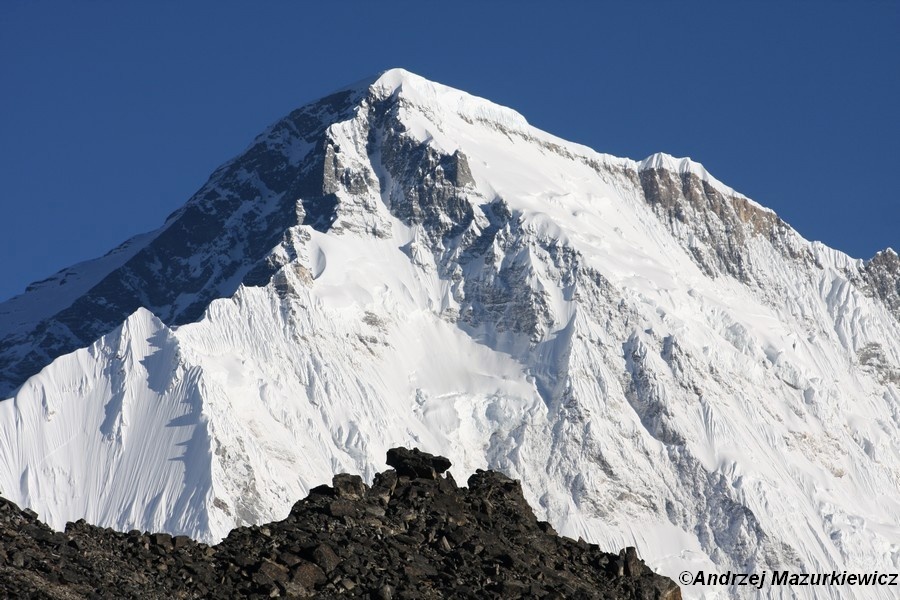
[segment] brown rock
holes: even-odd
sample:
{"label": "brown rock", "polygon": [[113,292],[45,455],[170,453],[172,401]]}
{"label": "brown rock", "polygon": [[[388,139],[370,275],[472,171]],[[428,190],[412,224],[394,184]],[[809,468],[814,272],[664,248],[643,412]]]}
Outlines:
{"label": "brown rock", "polygon": [[324,583],[327,579],[326,573],[317,565],[303,561],[296,566],[292,571],[291,582],[299,584],[309,590],[312,590]]}
{"label": "brown rock", "polygon": [[338,474],[333,477],[332,484],[335,494],[338,498],[357,499],[364,497],[366,495],[367,487],[360,476],[347,474]]}
{"label": "brown rock", "polygon": [[272,581],[275,582],[284,582],[288,580],[290,573],[287,567],[278,564],[268,560],[264,560],[257,569],[257,573],[262,573]]}
{"label": "brown rock", "polygon": [[313,561],[323,569],[326,574],[332,571],[341,563],[341,559],[329,545],[321,544],[315,548],[312,554]]}
{"label": "brown rock", "polygon": [[624,575],[631,577],[640,577],[643,573],[645,568],[642,560],[638,556],[635,547],[628,547],[621,551],[620,550],[620,555],[623,559],[624,569]]}
{"label": "brown rock", "polygon": [[168,548],[172,547],[173,538],[170,534],[162,533],[155,533],[150,536],[150,540],[152,544],[158,546],[162,548]]}
{"label": "brown rock", "polygon": [[359,511],[355,503],[349,500],[341,498],[329,503],[328,508],[329,514],[333,517],[356,516],[359,512]]}

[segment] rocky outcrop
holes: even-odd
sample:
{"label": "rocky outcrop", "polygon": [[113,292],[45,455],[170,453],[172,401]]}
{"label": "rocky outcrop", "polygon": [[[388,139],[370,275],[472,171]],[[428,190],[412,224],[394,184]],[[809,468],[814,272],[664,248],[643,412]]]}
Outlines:
{"label": "rocky outcrop", "polygon": [[630,547],[612,555],[591,544],[558,536],[549,524],[537,520],[523,496],[520,483],[497,472],[479,470],[469,478],[467,488],[458,487],[451,475],[442,475],[450,466],[448,459],[398,447],[388,452],[388,463],[396,468],[377,474],[371,487],[356,475],[336,474],[330,486],[319,486],[294,506],[285,521],[236,529],[218,546],[207,546],[185,537],[137,532],[121,533],[80,522],[69,524],[64,532],[54,532],[29,512],[0,499],[0,588],[12,597],[55,598],[118,598],[351,597],[374,598],[618,598],[680,600],[680,588],[670,579],[654,574]]}
{"label": "rocky outcrop", "polygon": [[639,172],[640,184],[646,201],[666,224],[674,236],[684,244],[699,267],[710,277],[726,274],[744,283],[750,283],[754,279],[752,265],[747,263],[746,246],[750,237],[761,237],[769,242],[778,253],[792,260],[800,260],[814,265],[814,257],[803,244],[797,245],[788,225],[773,212],[765,209],[737,194],[730,194],[692,173],[679,173],[663,168],[646,168]]}
{"label": "rocky outcrop", "polygon": [[896,319],[900,322],[900,258],[893,249],[889,248],[879,252],[870,260],[865,263],[862,273],[865,280],[867,294],[880,298]]}

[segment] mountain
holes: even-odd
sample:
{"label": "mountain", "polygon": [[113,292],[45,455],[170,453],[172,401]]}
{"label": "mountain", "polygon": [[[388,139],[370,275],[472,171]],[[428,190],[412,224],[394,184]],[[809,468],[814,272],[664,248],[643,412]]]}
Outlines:
{"label": "mountain", "polygon": [[[865,262],[804,239],[773,213],[715,179],[697,162],[659,154],[639,162],[598,153],[533,128],[516,112],[397,69],[296,110],[259,136],[244,153],[221,167],[159,230],[134,238],[100,259],[75,265],[0,306],[0,371],[7,400],[0,403],[0,493],[59,528],[75,518],[118,529],[161,530],[215,543],[238,526],[283,519],[296,499],[337,472],[359,472],[370,482],[389,447],[411,444],[450,458],[459,477],[485,464],[521,481],[526,499],[561,533],[612,548],[635,546],[651,567],[675,579],[680,571],[900,571],[900,258],[890,249]],[[773,597],[892,598],[890,588],[831,587],[765,590]],[[721,587],[684,586],[685,598],[726,592]]]}

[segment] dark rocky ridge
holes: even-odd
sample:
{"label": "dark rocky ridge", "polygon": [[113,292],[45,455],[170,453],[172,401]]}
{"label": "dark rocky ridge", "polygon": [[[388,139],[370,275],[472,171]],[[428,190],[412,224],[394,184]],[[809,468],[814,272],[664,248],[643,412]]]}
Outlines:
{"label": "dark rocky ridge", "polygon": [[80,522],[68,524],[64,533],[55,532],[37,520],[36,515],[0,498],[0,596],[12,598],[226,598],[245,597],[478,598],[613,598],[679,600],[682,592],[674,582],[649,570],[631,547],[616,554],[604,553],[595,545],[558,536],[547,523],[538,521],[523,497],[519,482],[496,472],[479,470],[468,479],[468,488],[459,488],[450,474],[442,475],[450,461],[415,450],[392,449],[387,461],[397,469],[378,474],[370,488],[356,475],[335,475],[331,486],[319,486],[294,506],[285,521],[236,529],[217,546],[208,546],[180,536],[136,532],[121,533]]}
{"label": "dark rocky ridge", "polygon": [[[194,322],[200,318],[212,300],[233,295],[239,285],[264,286],[282,265],[272,262],[270,253],[282,240],[288,227],[303,224],[324,232],[331,226],[337,202],[332,165],[333,151],[327,133],[327,126],[350,118],[365,93],[364,89],[336,93],[296,110],[261,134],[244,153],[218,168],[200,190],[181,208],[174,212],[148,243],[121,265],[105,275],[67,307],[0,338],[0,398],[5,398],[57,357],[86,346],[113,329],[140,307],[148,309],[169,326]],[[46,281],[31,285],[26,292],[42,286],[58,287],[57,293],[65,294],[66,269]],[[313,149],[302,158],[295,156],[295,145],[308,145]],[[131,239],[114,252],[133,243]]]}

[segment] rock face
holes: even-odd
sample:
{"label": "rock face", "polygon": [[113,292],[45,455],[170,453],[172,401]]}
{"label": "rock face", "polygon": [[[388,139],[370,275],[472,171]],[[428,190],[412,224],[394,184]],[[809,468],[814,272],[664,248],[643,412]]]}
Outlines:
{"label": "rock face", "polygon": [[597,546],[558,536],[548,524],[537,520],[524,498],[519,483],[499,473],[479,470],[469,478],[467,489],[458,487],[451,475],[439,475],[450,466],[449,460],[412,449],[396,448],[388,452],[388,463],[396,468],[378,474],[370,488],[356,475],[336,474],[331,486],[320,486],[293,507],[289,516],[281,522],[237,529],[215,547],[180,536],[134,532],[120,533],[79,522],[68,524],[64,533],[55,532],[36,519],[36,515],[0,498],[0,589],[12,597],[67,598],[111,598],[357,597],[381,599],[428,598],[611,598],[651,600],[681,600],[681,591],[672,580],[652,573],[630,547],[616,554],[603,553]]}
{"label": "rock face", "polygon": [[870,260],[866,264],[863,270],[863,278],[869,286],[868,291],[873,295],[880,298],[900,322],[900,258],[893,249],[889,248],[878,253]]}
{"label": "rock face", "polygon": [[182,324],[198,320],[213,299],[231,296],[240,284],[263,285],[282,265],[270,252],[283,240],[287,229],[302,224],[318,231],[327,230],[335,217],[334,173],[328,166],[334,154],[326,139],[326,129],[335,120],[351,116],[359,95],[345,90],[294,111],[253,142],[239,158],[219,167],[205,184],[183,207],[171,214],[161,228],[127,241],[99,260],[75,266],[29,286],[24,295],[12,300],[0,314],[5,317],[0,323],[0,399],[59,355],[85,346],[112,329],[140,306],[152,311],[169,324]]}

